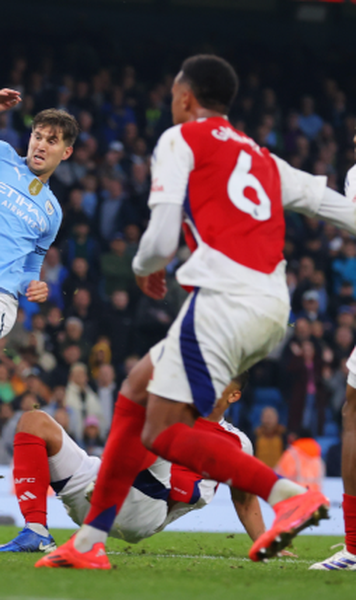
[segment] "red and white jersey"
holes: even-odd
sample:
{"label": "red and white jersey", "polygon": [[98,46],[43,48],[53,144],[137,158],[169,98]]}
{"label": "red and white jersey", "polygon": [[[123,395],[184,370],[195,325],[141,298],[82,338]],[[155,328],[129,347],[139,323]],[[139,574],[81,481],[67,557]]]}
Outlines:
{"label": "red and white jersey", "polygon": [[[173,506],[170,510],[163,527],[192,510],[202,508],[211,502],[218,488],[217,481],[204,479],[199,475],[181,466],[173,464],[171,467],[171,475],[170,484],[171,488],[169,497],[178,503]],[[235,443],[239,449],[241,449],[248,454],[253,455],[253,448],[250,439],[242,432],[224,419],[222,419],[219,423],[209,422],[212,431],[216,434],[226,436]]]}
{"label": "red and white jersey", "polygon": [[257,145],[252,139],[234,129],[224,117],[212,117],[191,122],[171,128],[162,135],[155,150],[152,163],[152,187],[149,202],[150,207],[163,203],[175,203],[183,207],[186,238],[193,255],[177,272],[177,279],[183,286],[194,286],[246,295],[263,292],[287,300],[288,296],[285,284],[283,252],[285,230],[283,210],[288,204],[295,206],[299,201],[300,207],[314,215],[319,205],[326,185],[326,177],[317,178],[296,170]]}
{"label": "red and white jersey", "polygon": [[354,166],[350,168],[346,175],[345,182],[345,196],[351,200],[355,203],[356,203],[356,165],[354,165]]}

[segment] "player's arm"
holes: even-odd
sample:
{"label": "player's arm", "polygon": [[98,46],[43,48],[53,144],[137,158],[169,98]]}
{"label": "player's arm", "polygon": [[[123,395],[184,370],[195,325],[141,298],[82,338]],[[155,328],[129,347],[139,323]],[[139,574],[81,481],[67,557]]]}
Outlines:
{"label": "player's arm", "polygon": [[20,284],[19,292],[27,297],[28,300],[32,302],[46,302],[48,295],[48,287],[45,281],[40,281],[40,274],[44,258],[46,254],[47,250],[37,246],[36,247],[35,251],[29,254],[26,259],[23,271],[23,277]]}
{"label": "player's arm", "polygon": [[144,293],[156,299],[159,299],[164,296],[166,292],[164,268],[172,259],[175,254],[178,247],[182,218],[182,207],[176,204],[158,204],[153,207],[149,224],[147,229],[141,239],[139,248],[133,262],[133,269],[136,276],[137,283]]}
{"label": "player's arm", "polygon": [[15,107],[21,101],[21,97],[20,92],[8,88],[4,88],[0,90],[0,112],[8,110]]}
{"label": "player's arm", "polygon": [[21,294],[26,295],[27,299],[32,302],[45,302],[48,297],[48,287],[45,281],[40,281],[40,275],[44,259],[47,251],[54,241],[58,232],[62,218],[62,212],[58,205],[58,210],[53,214],[50,228],[38,239],[38,243],[33,251],[27,255],[23,269],[23,276],[20,283],[19,290]]}
{"label": "player's arm", "polygon": [[286,162],[278,157],[274,156],[281,178],[282,196],[283,205],[286,210],[290,210],[301,213],[312,218],[316,216],[323,220],[327,221],[356,235],[356,205],[348,198],[331,189],[326,186],[326,177],[322,176],[315,176],[292,167]]}
{"label": "player's arm", "polygon": [[254,495],[231,488],[231,497],[235,510],[241,522],[253,542],[266,531],[265,525],[263,519],[258,498]]}
{"label": "player's arm", "polygon": [[152,211],[148,227],[141,239],[138,251],[133,262],[133,268],[139,287],[148,295],[156,299],[163,298],[166,292],[164,268],[170,261],[178,248],[180,232],[183,215],[183,207],[189,176],[194,164],[192,151],[181,135],[181,129],[179,125],[166,131],[161,137],[155,150],[152,161],[152,186],[149,201],[149,205]]}

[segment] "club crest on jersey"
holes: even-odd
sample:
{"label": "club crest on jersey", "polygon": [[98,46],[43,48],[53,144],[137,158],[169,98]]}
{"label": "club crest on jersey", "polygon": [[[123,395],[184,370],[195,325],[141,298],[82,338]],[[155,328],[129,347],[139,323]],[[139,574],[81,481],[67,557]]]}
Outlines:
{"label": "club crest on jersey", "polygon": [[38,179],[33,179],[29,185],[28,188],[31,195],[35,196],[39,194],[42,189],[43,185]]}
{"label": "club crest on jersey", "polygon": [[52,204],[48,199],[45,204],[45,208],[47,213],[49,216],[53,215],[54,211],[54,208]]}

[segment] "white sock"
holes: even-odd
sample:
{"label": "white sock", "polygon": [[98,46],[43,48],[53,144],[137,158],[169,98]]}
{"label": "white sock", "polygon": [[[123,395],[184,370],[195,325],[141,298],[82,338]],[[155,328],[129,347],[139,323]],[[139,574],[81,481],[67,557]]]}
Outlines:
{"label": "white sock", "polygon": [[41,524],[37,523],[26,523],[26,528],[30,529],[31,530],[37,534],[45,537],[49,537],[49,532],[47,528]]}
{"label": "white sock", "polygon": [[297,495],[305,494],[308,490],[304,487],[287,479],[281,477],[273,486],[267,501],[272,506],[281,501]]}
{"label": "white sock", "polygon": [[100,530],[89,525],[83,524],[74,538],[74,546],[78,552],[85,553],[92,549],[93,545],[98,542],[106,543],[106,541],[108,534]]}

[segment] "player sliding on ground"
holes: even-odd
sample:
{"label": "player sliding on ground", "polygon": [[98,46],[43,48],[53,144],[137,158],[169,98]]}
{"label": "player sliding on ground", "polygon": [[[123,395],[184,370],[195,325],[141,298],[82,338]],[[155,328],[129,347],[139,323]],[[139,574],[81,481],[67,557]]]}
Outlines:
{"label": "player sliding on ground", "polygon": [[[0,338],[8,334],[16,321],[19,294],[25,295],[30,302],[46,302],[48,295],[48,287],[45,281],[40,281],[40,272],[46,252],[55,239],[62,220],[62,209],[49,187],[48,180],[62,160],[66,160],[71,156],[78,131],[78,125],[74,117],[64,111],[49,109],[37,114],[34,119],[26,158],[21,158],[13,148],[7,143],[0,140]],[[21,100],[19,92],[5,88],[0,91],[0,112],[15,107]]]}
{"label": "player sliding on ground", "polygon": [[[42,411],[34,410],[23,414],[18,424],[14,442],[14,478],[16,494],[26,525],[16,538],[0,547],[0,552],[49,552],[56,548],[55,543],[47,528],[47,511],[46,506],[48,485],[50,484],[66,507],[69,514],[76,523],[81,525],[89,509],[88,495],[100,467],[100,458],[88,456],[49,415]],[[190,471],[149,454],[146,466],[138,475],[111,529],[110,536],[122,539],[130,543],[135,543],[160,531],[168,524],[192,510],[202,508],[211,502],[217,489],[217,482],[204,479]],[[239,399],[247,378],[245,373],[230,383],[219,400],[212,416],[211,430],[224,439],[227,435],[242,451],[252,454],[252,444],[245,434],[223,420],[224,413],[231,404]],[[265,530],[257,496],[234,492],[231,497],[238,516],[254,542]]]}
{"label": "player sliding on ground", "polygon": [[276,517],[272,527],[253,544],[249,555],[254,562],[275,555],[302,529],[326,516],[329,502],[321,493],[311,491],[278,476],[261,462],[243,452],[229,439],[220,439],[202,420],[212,412],[216,400],[236,372],[241,373],[266,356],[285,335],[290,309],[283,254],[285,233],[284,208],[330,221],[356,234],[355,204],[326,186],[326,177],[313,176],[291,167],[230,125],[227,116],[237,90],[237,76],[230,64],[215,56],[204,55],[187,58],[175,79],[172,91],[172,112],[175,125],[162,135],[155,150],[152,163],[152,186],[149,202],[152,212],[148,228],[142,238],[133,265],[139,287],[152,298],[162,299],[166,292],[164,268],[170,261],[178,246],[182,221],[193,254],[176,273],[179,283],[190,288],[191,292],[163,342],[162,353],[153,371],[149,356],[143,357],[123,385],[116,406],[110,433],[87,517],[79,532],[64,545],[40,560],[35,566],[110,569],[110,564],[105,552],[106,539],[149,450],[169,461],[185,467],[202,476],[261,497],[275,509]]}

